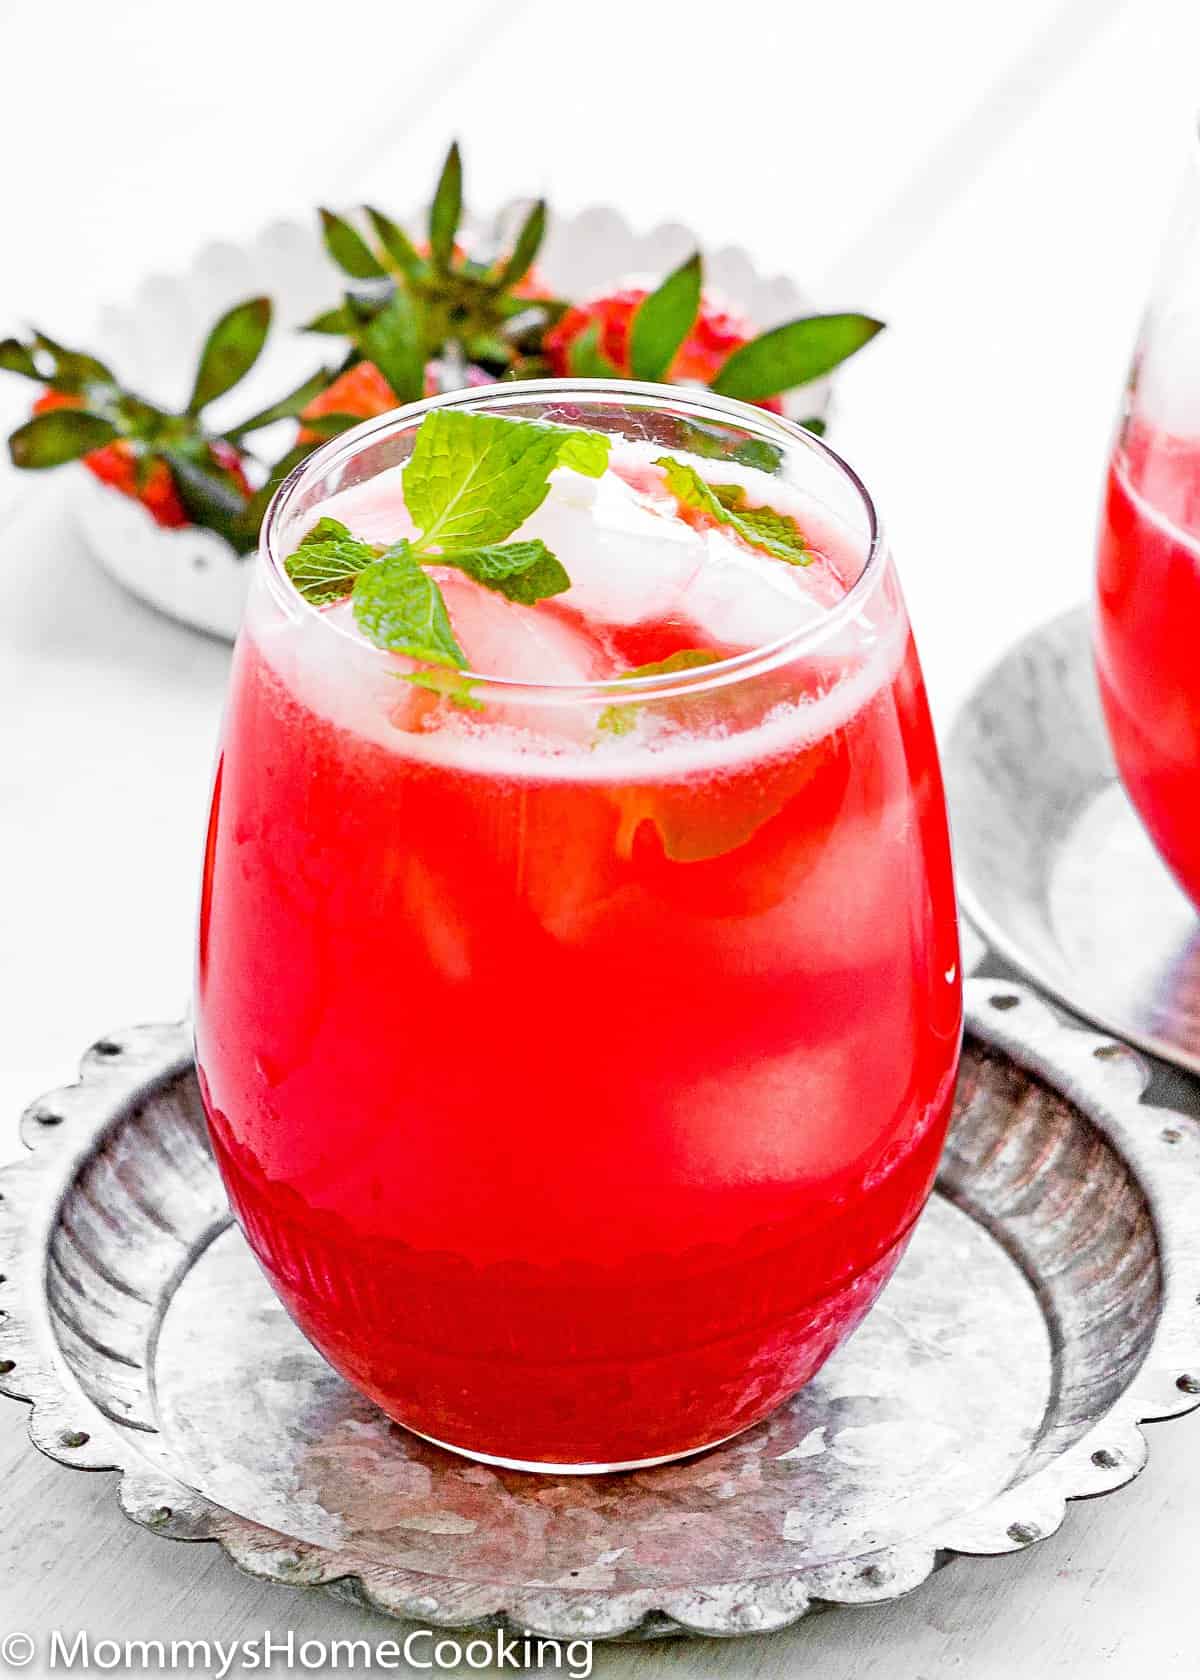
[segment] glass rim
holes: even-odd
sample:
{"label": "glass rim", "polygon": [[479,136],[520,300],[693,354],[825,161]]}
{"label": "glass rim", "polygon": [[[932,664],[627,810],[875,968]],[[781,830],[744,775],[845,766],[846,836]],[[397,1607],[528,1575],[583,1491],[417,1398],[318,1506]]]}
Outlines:
{"label": "glass rim", "polygon": [[734,424],[768,442],[786,441],[825,461],[851,486],[867,517],[867,551],[859,573],[840,600],[817,619],[755,648],[690,669],[635,677],[619,676],[586,682],[539,682],[465,670],[457,674],[480,690],[492,689],[507,699],[535,696],[548,703],[593,700],[607,704],[640,702],[711,690],[766,673],[835,637],[873,590],[887,554],[886,540],[873,498],[856,470],[822,439],[786,417],[700,387],[608,379],[550,378],[501,382],[433,395],[372,417],[326,441],[298,464],[276,489],[262,521],[258,559],[276,603],[291,617],[311,615],[331,634],[341,636],[360,653],[390,662],[395,656],[336,624],[300,595],[287,576],[278,538],[296,499],[311,482],[370,443],[415,426],[430,410],[456,406],[501,407],[577,394],[590,400],[605,399],[634,408],[669,406],[687,411],[696,419]]}

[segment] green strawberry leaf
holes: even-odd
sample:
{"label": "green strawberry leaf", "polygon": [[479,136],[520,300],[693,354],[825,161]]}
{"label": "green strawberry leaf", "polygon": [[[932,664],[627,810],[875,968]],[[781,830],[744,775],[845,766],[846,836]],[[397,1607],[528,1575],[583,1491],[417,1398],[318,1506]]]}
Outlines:
{"label": "green strawberry leaf", "polygon": [[36,416],[13,431],[8,440],[10,457],[17,468],[39,470],[54,467],[80,458],[114,440],[119,434],[112,421],[80,409],[55,409]]}
{"label": "green strawberry leaf", "polygon": [[793,518],[767,506],[747,506],[745,488],[736,484],[709,484],[691,467],[668,455],[656,459],[655,464],[663,468],[667,487],[680,504],[704,513],[718,524],[730,527],[745,541],[774,557],[795,565],[808,565],[815,556]]}
{"label": "green strawberry leaf", "polygon": [[532,207],[522,224],[510,254],[500,270],[495,282],[498,290],[505,291],[519,282],[529,271],[543,242],[546,230],[547,206],[544,199],[539,199]]}
{"label": "green strawberry leaf", "polygon": [[337,336],[352,336],[357,324],[347,305],[343,303],[316,316],[299,329],[304,332]]}
{"label": "green strawberry leaf", "polygon": [[218,464],[210,460],[202,462],[180,449],[169,448],[162,451],[189,521],[216,531],[236,548],[240,547],[242,521],[245,515],[247,499],[239,484]]}
{"label": "green strawberry leaf", "polygon": [[424,394],[425,360],[424,340],[416,304],[406,289],[397,288],[382,308],[366,324],[359,327],[356,336],[363,355],[378,366],[400,403],[416,400]]}
{"label": "green strawberry leaf", "polygon": [[428,663],[465,667],[467,660],[454,636],[439,585],[421,567],[409,543],[402,540],[358,574],[354,583],[353,608],[357,624],[367,638],[377,646]]}
{"label": "green strawberry leaf", "polygon": [[287,575],[302,597],[311,604],[317,605],[343,598],[353,590],[357,577],[380,557],[382,550],[353,537],[345,524],[325,516],[315,524],[285,563]]}
{"label": "green strawberry leaf", "polygon": [[452,266],[453,248],[462,213],[462,167],[460,150],[456,141],[451,144],[444,162],[429,214],[429,242],[432,261],[441,273],[448,273]]}
{"label": "green strawberry leaf", "polygon": [[455,553],[447,558],[448,562],[478,582],[517,603],[528,605],[570,589],[570,578],[557,558],[540,539],[507,544],[487,546]]}
{"label": "green strawberry leaf", "polygon": [[238,442],[247,435],[283,419],[296,418],[328,385],[330,378],[328,370],[320,369],[289,394],[226,431],[223,435],[229,442]]}
{"label": "green strawberry leaf", "polygon": [[758,401],[822,377],[868,343],[883,328],[883,323],[861,314],[845,313],[801,318],[763,333],[731,354],[710,383],[713,392],[747,401]]}
{"label": "green strawberry leaf", "polygon": [[600,348],[600,327],[598,322],[593,321],[577,339],[569,346],[568,359],[569,370],[573,376],[580,378],[618,379],[622,376],[616,365]]}
{"label": "green strawberry leaf", "polygon": [[323,441],[340,435],[353,427],[362,423],[363,417],[345,413],[331,413],[304,419],[303,426],[305,433]]}
{"label": "green strawberry leaf", "polygon": [[116,382],[113,373],[103,362],[86,353],[67,349],[40,331],[34,331],[34,345],[51,356],[55,364],[54,376],[46,381],[55,389],[67,393],[76,393],[91,385],[113,386]]}
{"label": "green strawberry leaf", "polygon": [[35,381],[42,382],[42,377],[30,348],[13,337],[0,341],[0,370],[17,373]]}
{"label": "green strawberry leaf", "polygon": [[595,475],[597,464],[602,473],[610,441],[607,436],[451,409],[435,409],[425,417],[417,434],[413,452],[404,470],[404,494],[409,513],[422,533],[418,545],[423,553],[436,547],[444,556],[501,543],[534,513],[548,494],[550,474],[567,452],[569,466]]}
{"label": "green strawberry leaf", "polygon": [[325,208],[320,208],[319,213],[324,244],[333,261],[352,278],[363,280],[384,278],[387,272],[367,245],[361,235],[348,221]]}
{"label": "green strawberry leaf", "polygon": [[400,273],[409,279],[416,279],[423,273],[425,265],[418,251],[405,231],[381,211],[367,206],[364,211],[371,223],[381,247]]}
{"label": "green strawberry leaf", "polygon": [[702,281],[702,258],[696,251],[640,303],[633,316],[630,333],[630,368],[633,379],[656,382],[666,379],[678,351],[695,324],[699,310]]}
{"label": "green strawberry leaf", "polygon": [[202,350],[193,388],[185,412],[193,416],[240,381],[257,360],[264,346],[271,324],[272,306],[268,297],[262,296],[245,301],[226,312],[213,326]]}
{"label": "green strawberry leaf", "polygon": [[319,441],[304,441],[293,446],[271,469],[265,482],[251,497],[244,508],[237,527],[235,546],[243,552],[255,547],[259,538],[261,524],[267,508],[276,491],[283,482],[319,445]]}

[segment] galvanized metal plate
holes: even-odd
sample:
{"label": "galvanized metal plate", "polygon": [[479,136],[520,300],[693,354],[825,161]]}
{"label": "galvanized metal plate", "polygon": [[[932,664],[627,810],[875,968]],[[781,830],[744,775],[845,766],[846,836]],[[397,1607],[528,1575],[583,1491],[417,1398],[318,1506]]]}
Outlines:
{"label": "galvanized metal plate", "polygon": [[1042,626],[1013,648],[981,682],[954,722],[944,763],[954,829],[958,887],[963,908],[996,952],[1077,1013],[1162,1058],[1200,1073],[1200,919],[1158,856],[1119,781],[1107,738],[1093,671],[1087,611],[1081,607]]}
{"label": "galvanized metal plate", "polygon": [[970,981],[971,1025],[954,1125],[935,1197],[896,1276],[861,1329],[802,1393],[746,1435],[688,1462],[612,1477],[527,1476],[495,1470],[443,1453],[391,1424],[326,1366],[288,1321],[231,1223],[208,1145],[185,1028],[151,1026],[113,1035],[87,1053],[81,1083],[35,1103],[24,1122],[34,1154],[0,1173],[0,1387],[32,1402],[31,1435],[60,1463],[122,1470],[121,1500],[128,1515],[164,1537],[217,1540],[243,1569],[284,1583],[325,1584],[392,1614],[447,1627],[495,1621],[558,1638],[757,1632],[790,1624],[816,1603],[871,1604],[912,1589],[952,1552],[999,1553],[1027,1546],[1060,1525],[1066,1499],[1109,1491],[1132,1479],[1146,1458],[1138,1420],[1185,1412],[1200,1398],[1200,1126],[1140,1102],[1146,1070],[1129,1050],[1062,1025],[1030,992]]}

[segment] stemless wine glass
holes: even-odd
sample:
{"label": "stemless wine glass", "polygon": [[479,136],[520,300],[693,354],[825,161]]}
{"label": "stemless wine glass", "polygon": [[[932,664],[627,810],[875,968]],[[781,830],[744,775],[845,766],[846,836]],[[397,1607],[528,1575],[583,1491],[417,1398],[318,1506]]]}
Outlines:
{"label": "stemless wine glass", "polygon": [[[214,1148],[247,1240],[300,1328],[343,1375],[407,1428],[457,1452],[520,1469],[599,1470],[643,1465],[693,1452],[748,1427],[804,1384],[865,1313],[897,1262],[931,1187],[950,1112],[962,1028],[956,918],[940,770],[916,655],[894,571],[864,486],[828,447],[779,417],[701,392],[622,383],[541,381],[452,394],[367,422],[324,446],[284,484],[267,517],[251,604],[236,654],[207,846],[198,965],[196,1048]],[[800,509],[836,595],[802,624],[716,662],[623,680],[518,682],[491,668],[472,678],[471,708],[395,679],[407,666],[298,597],[282,564],[332,498],[399,472],[425,414],[442,407],[590,429],[689,458],[717,480],[756,462],[773,504]],[[655,625],[624,614],[628,664],[645,664]],[[660,599],[658,631],[679,625]]]}
{"label": "stemless wine glass", "polygon": [[1094,645],[1101,697],[1116,761],[1124,786],[1158,850],[1194,903],[1200,908],[1200,664],[1197,659],[1197,631],[1200,626],[1200,156],[1195,144],[1137,347],[1119,421],[1100,522]]}

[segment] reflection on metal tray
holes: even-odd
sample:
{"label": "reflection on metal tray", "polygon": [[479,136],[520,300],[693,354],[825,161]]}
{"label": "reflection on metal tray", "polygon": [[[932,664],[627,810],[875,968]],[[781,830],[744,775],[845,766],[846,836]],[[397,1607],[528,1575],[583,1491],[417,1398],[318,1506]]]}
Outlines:
{"label": "reflection on metal tray", "polygon": [[393,1614],[440,1626],[502,1620],[520,1629],[567,1638],[756,1632],[789,1624],[816,1602],[877,1603],[915,1587],[948,1554],[1015,1551],[1056,1529],[1067,1499],[1117,1489],[1141,1469],[1147,1449],[1137,1421],[1189,1411],[1200,1392],[1200,1127],[1139,1102],[1145,1070],[1130,1051],[1063,1025],[1028,991],[970,981],[971,1024],[954,1127],[936,1193],[900,1269],[864,1325],[808,1388],[761,1425],[721,1448],[686,1462],[622,1476],[555,1478],[496,1471],[441,1452],[391,1424],[325,1366],[284,1315],[231,1222],[208,1146],[186,1032],[174,1025],[119,1032],[87,1053],[81,1083],[34,1104],[24,1124],[34,1154],[0,1173],[0,1258],[8,1316],[0,1321],[0,1386],[35,1403],[30,1427],[36,1444],[63,1464],[120,1468],[126,1513],[163,1537],[218,1540],[243,1568],[283,1583],[324,1584]]}

